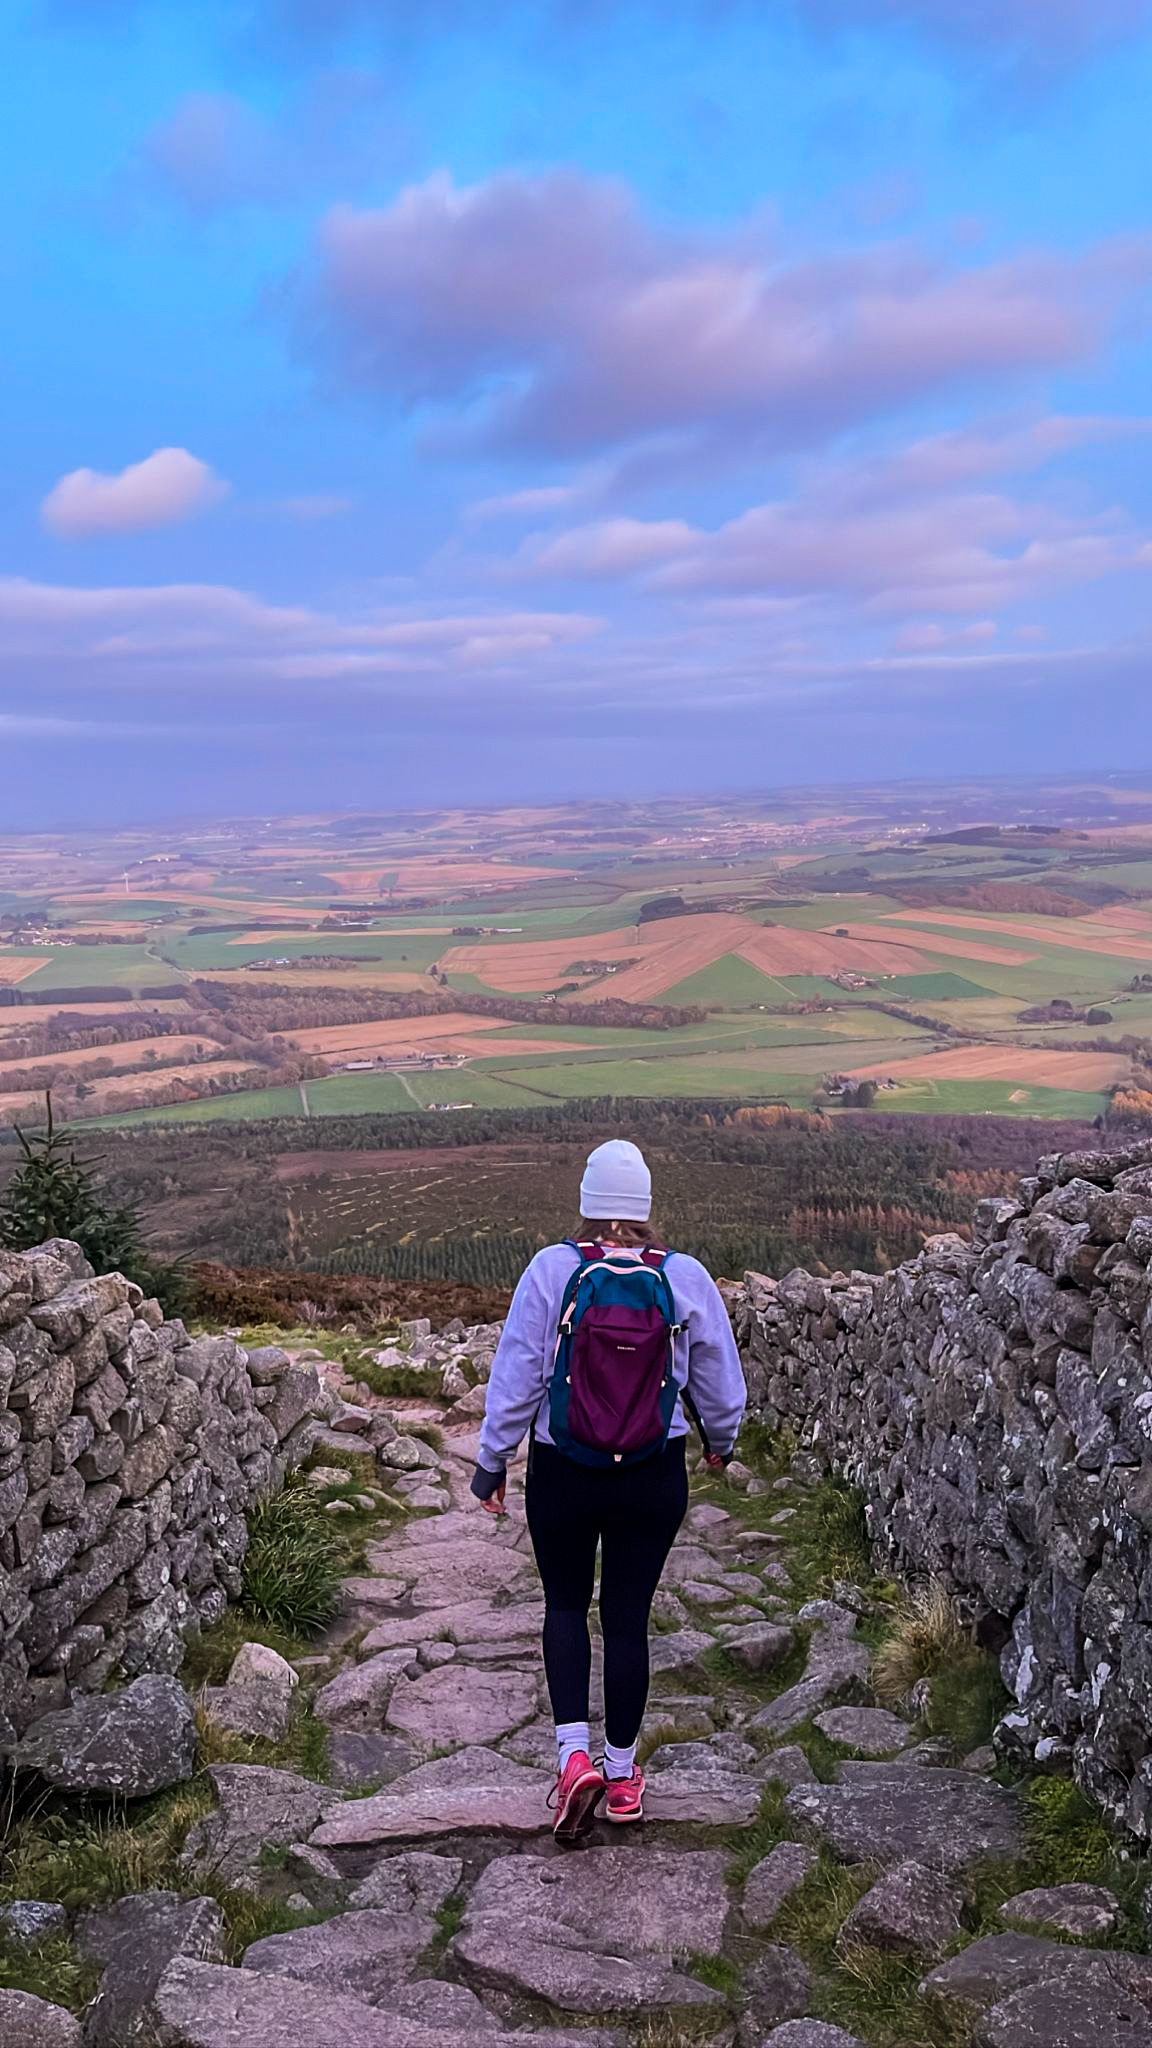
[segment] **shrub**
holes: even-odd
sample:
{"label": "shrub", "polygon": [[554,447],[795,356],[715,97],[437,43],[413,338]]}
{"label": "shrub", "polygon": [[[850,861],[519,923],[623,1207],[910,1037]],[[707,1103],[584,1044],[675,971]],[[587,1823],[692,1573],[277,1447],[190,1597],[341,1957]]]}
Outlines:
{"label": "shrub", "polygon": [[341,1541],[314,1490],[297,1478],[258,1506],[249,1521],[249,1542],[244,1562],[242,1601],[244,1608],[276,1628],[294,1636],[312,1636],[330,1620],[337,1609],[343,1562]]}
{"label": "shrub", "polygon": [[876,1652],[871,1680],[878,1700],[892,1707],[903,1701],[921,1679],[935,1675],[946,1665],[971,1655],[971,1645],[956,1616],[954,1602],[946,1587],[933,1580],[911,1591],[894,1612],[885,1638]]}

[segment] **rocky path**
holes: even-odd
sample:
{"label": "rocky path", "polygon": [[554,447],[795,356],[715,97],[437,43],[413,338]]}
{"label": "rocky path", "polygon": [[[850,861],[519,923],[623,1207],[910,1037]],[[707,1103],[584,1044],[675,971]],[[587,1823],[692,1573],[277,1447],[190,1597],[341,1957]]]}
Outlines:
{"label": "rocky path", "polygon": [[[746,1471],[722,1504],[700,1491],[672,1556],[655,1615],[646,1825],[630,1831],[599,1824],[583,1848],[558,1850],[546,1806],[554,1752],[538,1647],[542,1609],[514,1470],[506,1521],[485,1517],[467,1493],[482,1394],[447,1362],[438,1446],[404,1434],[414,1403],[335,1408],[329,1444],[374,1449],[382,1478],[417,1512],[373,1543],[326,1646],[297,1673],[268,1652],[251,1652],[224,1692],[258,1688],[266,1711],[299,1712],[299,1680],[328,1732],[329,1784],[248,1763],[213,1767],[218,1807],[193,1829],[183,1854],[189,1897],[155,1893],[88,1916],[76,1938],[105,1965],[104,1994],[81,2030],[67,2014],[0,1991],[0,2048],[128,2048],[459,2048],[511,2032],[518,2048],[717,2044],[722,2048],[1046,2048],[1152,2048],[1152,1958],[1098,1946],[1116,1933],[1120,1907],[1108,1892],[1078,1884],[1010,1899],[989,1932],[979,1872],[1024,1857],[1026,1820],[1019,1796],[871,1701],[867,1595],[842,1585],[835,1600],[800,1601],[789,1568],[797,1482],[779,1481],[779,1506]],[[289,1924],[226,1966],[218,1908],[195,1891],[207,1875],[285,1900]],[[749,1516],[740,1487],[760,1494]]]}

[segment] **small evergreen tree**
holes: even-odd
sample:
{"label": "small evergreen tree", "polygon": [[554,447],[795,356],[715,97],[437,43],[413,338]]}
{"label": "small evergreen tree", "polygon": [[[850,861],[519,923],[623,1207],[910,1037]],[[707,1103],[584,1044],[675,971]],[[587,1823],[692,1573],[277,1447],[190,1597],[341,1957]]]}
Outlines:
{"label": "small evergreen tree", "polygon": [[130,1203],[111,1200],[94,1162],[78,1156],[72,1139],[57,1128],[50,1093],[46,1099],[46,1126],[30,1134],[18,1128],[16,1133],[23,1157],[0,1199],[0,1248],[28,1250],[52,1238],[66,1238],[78,1243],[98,1274],[117,1271],[160,1297],[171,1313],[178,1309],[185,1287],[178,1266],[153,1261],[147,1250],[140,1215]]}

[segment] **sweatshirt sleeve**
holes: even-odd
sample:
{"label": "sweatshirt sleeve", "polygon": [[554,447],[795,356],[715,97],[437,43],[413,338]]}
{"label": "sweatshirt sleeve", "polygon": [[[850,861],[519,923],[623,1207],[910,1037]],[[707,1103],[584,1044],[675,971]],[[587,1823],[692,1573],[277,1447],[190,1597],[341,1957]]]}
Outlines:
{"label": "sweatshirt sleeve", "polygon": [[491,1472],[502,1471],[518,1447],[538,1410],[546,1388],[555,1335],[550,1297],[536,1258],[527,1268],[516,1289],[493,1362],[478,1456],[479,1465]]}
{"label": "sweatshirt sleeve", "polygon": [[733,1451],[745,1411],[747,1392],[743,1370],[726,1305],[713,1279],[699,1268],[707,1283],[688,1320],[689,1356],[686,1392],[696,1409],[712,1450],[727,1457]]}

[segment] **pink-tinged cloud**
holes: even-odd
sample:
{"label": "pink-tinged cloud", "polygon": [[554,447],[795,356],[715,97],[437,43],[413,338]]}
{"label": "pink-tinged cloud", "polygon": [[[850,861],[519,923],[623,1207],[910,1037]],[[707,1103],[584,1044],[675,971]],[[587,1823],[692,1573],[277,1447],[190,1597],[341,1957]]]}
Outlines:
{"label": "pink-tinged cloud", "polygon": [[688,522],[674,520],[654,522],[620,516],[588,524],[551,537],[532,535],[519,552],[519,562],[540,575],[584,577],[615,577],[668,562],[673,557],[691,553],[700,536]]}
{"label": "pink-tinged cloud", "polygon": [[176,524],[203,510],[226,495],[230,487],[207,464],[180,447],[161,448],[142,461],[112,475],[82,467],[62,478],[41,503],[42,522],[52,533],[69,538],[155,529]]}
{"label": "pink-tinged cloud", "polygon": [[886,411],[942,387],[1021,376],[1088,357],[1102,344],[1119,307],[1152,275],[1152,244],[1117,244],[1078,256],[1036,252],[992,263],[958,262],[890,242],[801,260],[772,246],[762,223],[731,233],[678,234],[645,218],[621,183],[560,172],[538,177],[510,174],[462,188],[444,173],[406,189],[388,209],[337,209],[324,225],[306,300],[306,341],[343,379],[413,405],[456,407],[497,441],[550,451],[583,452],[668,434],[788,445]]}
{"label": "pink-tinged cloud", "polygon": [[823,600],[864,612],[912,615],[987,612],[1031,595],[1140,566],[1142,538],[1108,525],[1083,531],[1047,508],[986,491],[873,499],[829,490],[757,506],[711,531],[675,521],[606,520],[528,542],[513,560],[513,570],[535,576],[636,581],[649,590],[699,597]]}
{"label": "pink-tinged cloud", "polygon": [[302,681],[394,675],[436,677],[457,670],[496,669],[558,654],[598,631],[600,621],[582,612],[499,610],[411,618],[392,612],[349,613],[271,604],[227,585],[180,585],[81,587],[43,584],[11,577],[0,581],[0,651],[9,658],[42,658],[98,671],[119,687],[199,673],[265,682],[281,678]]}

